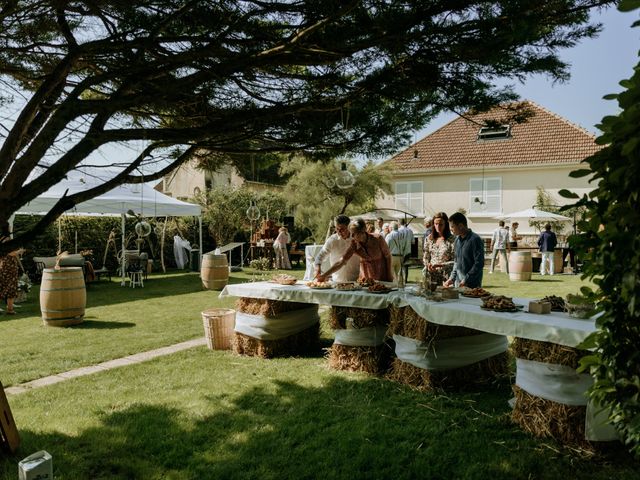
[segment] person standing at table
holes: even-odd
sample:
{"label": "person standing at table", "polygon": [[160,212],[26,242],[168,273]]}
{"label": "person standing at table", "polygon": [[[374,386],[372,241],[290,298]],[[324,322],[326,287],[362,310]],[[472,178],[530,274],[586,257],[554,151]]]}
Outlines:
{"label": "person standing at table", "polygon": [[18,294],[18,288],[20,261],[18,257],[25,251],[21,248],[0,257],[0,298],[5,300],[7,306],[6,315],[13,315],[16,313],[14,309],[14,301]]}
{"label": "person standing at table", "polygon": [[404,258],[404,240],[399,230],[399,223],[393,220],[390,224],[390,233],[385,237],[385,241],[389,249],[391,256],[391,269],[394,274],[399,277],[402,273]]}
{"label": "person standing at table", "polygon": [[290,236],[287,227],[283,226],[279,228],[279,233],[274,241],[273,246],[275,254],[275,265],[276,269],[291,269],[292,267],[289,258],[287,249],[287,245],[291,242]]}
{"label": "person standing at table", "polygon": [[519,224],[518,222],[514,222],[511,224],[509,244],[511,248],[517,248],[517,242],[523,238],[518,235],[517,231]]}
{"label": "person standing at table", "polygon": [[391,255],[385,239],[378,235],[367,232],[366,223],[361,219],[352,221],[349,226],[352,238],[351,244],[341,259],[336,263],[326,272],[318,276],[318,281],[324,281],[330,275],[344,266],[351,258],[355,256],[360,258],[360,279],[370,279],[382,281],[393,281],[393,273],[391,267]]}
{"label": "person standing at table", "polygon": [[399,231],[402,237],[403,243],[403,267],[404,283],[407,283],[408,279],[408,263],[411,255],[411,251],[414,239],[414,233],[408,226],[405,219],[401,219],[400,224]]}
{"label": "person standing at table", "polygon": [[451,230],[457,237],[454,244],[455,257],[452,272],[448,279],[444,285],[448,287],[453,285],[463,287],[476,288],[482,286],[482,281],[484,262],[484,243],[480,237],[467,226],[467,219],[461,212],[455,212],[449,219]]}
{"label": "person standing at table", "polygon": [[499,254],[503,259],[507,275],[509,271],[507,252],[510,251],[509,238],[509,232],[505,227],[505,223],[502,219],[499,223],[499,227],[495,229],[492,235],[491,245],[492,255],[491,263],[489,271],[489,275],[493,273],[496,259]]}
{"label": "person standing at table", "polygon": [[[324,260],[328,257],[330,265],[337,263],[345,254],[351,244],[351,234],[349,230],[350,218],[345,215],[337,215],[334,220],[335,233],[329,237],[316,257],[314,263],[314,277],[317,278],[321,275],[321,267]],[[360,268],[359,257],[351,257],[344,267],[334,272],[332,278],[335,282],[349,282],[357,280]]]}
{"label": "person standing at table", "polygon": [[429,281],[429,284],[442,285],[449,277],[453,268],[454,258],[454,237],[451,232],[447,215],[443,212],[438,212],[433,218],[433,225],[431,233],[425,240],[425,245],[423,257],[423,262],[426,269],[426,277]]}
{"label": "person standing at table", "polygon": [[549,264],[548,270],[550,275],[554,275],[554,250],[557,244],[557,238],[555,233],[551,231],[551,226],[548,222],[545,226],[545,230],[539,235],[538,241],[539,251],[541,252],[542,256],[540,267],[540,274],[545,276],[546,266],[547,262]]}

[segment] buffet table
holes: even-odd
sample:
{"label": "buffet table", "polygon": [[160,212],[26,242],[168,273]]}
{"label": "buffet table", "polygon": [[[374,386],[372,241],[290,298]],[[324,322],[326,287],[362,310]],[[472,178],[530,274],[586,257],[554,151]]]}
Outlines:
{"label": "buffet table", "polygon": [[[393,291],[387,294],[375,294],[365,290],[347,291],[312,289],[300,282],[294,285],[282,285],[270,282],[251,282],[253,283],[229,284],[220,292],[220,297],[230,296],[324,305],[373,309],[384,309],[394,305],[400,307],[409,306],[421,316],[436,324],[471,328],[493,334],[525,338],[532,340],[550,342],[570,347],[578,346],[590,333],[595,331],[595,318],[584,320],[573,318],[564,313],[554,312],[547,315],[528,314],[524,311],[509,313],[488,311],[480,309],[481,299],[464,298],[434,302],[407,292]],[[514,303],[527,306],[530,299],[514,298]]]}
{"label": "buffet table", "polygon": [[[220,296],[233,296],[250,299],[332,306],[331,323],[340,316],[340,308],[360,309],[364,312],[389,310],[392,314],[390,332],[394,334],[397,362],[409,367],[414,378],[416,370],[424,373],[421,383],[429,383],[443,370],[449,379],[461,372],[459,379],[465,382],[472,378],[486,380],[501,370],[495,370],[496,364],[505,365],[507,344],[506,337],[514,337],[512,348],[516,357],[515,397],[512,419],[524,429],[538,436],[550,436],[566,444],[588,446],[593,442],[610,441],[616,439],[616,434],[596,407],[587,403],[586,391],[593,381],[589,375],[576,373],[577,361],[588,352],[575,349],[590,334],[596,330],[595,318],[578,319],[560,311],[544,315],[527,313],[529,298],[513,298],[514,304],[525,306],[521,311],[511,313],[482,310],[480,298],[463,298],[435,302],[410,293],[410,289],[382,294],[371,293],[365,290],[347,291],[312,289],[301,283],[289,286],[266,282],[226,285]],[[422,336],[403,334],[402,325],[416,324],[416,320],[424,320]],[[350,333],[343,319],[349,315],[342,312],[342,324],[330,326],[346,331],[336,331],[336,338]],[[370,324],[371,334],[380,337],[380,324]],[[366,348],[357,343],[352,348]]]}

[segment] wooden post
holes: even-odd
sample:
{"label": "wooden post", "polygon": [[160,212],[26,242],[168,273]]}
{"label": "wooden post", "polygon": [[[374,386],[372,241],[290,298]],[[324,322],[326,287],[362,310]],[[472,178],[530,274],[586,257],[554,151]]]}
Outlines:
{"label": "wooden post", "polygon": [[20,443],[20,439],[2,384],[0,382],[0,447],[12,453],[16,451]]}

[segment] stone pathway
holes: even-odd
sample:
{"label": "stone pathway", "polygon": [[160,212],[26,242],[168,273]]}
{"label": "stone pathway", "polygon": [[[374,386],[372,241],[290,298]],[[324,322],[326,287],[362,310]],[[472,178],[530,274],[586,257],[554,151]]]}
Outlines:
{"label": "stone pathway", "polygon": [[[75,369],[65,372],[41,378],[28,382],[5,388],[6,395],[17,395],[28,391],[32,389],[55,384],[66,380],[99,372],[111,369],[130,365],[150,360],[154,358],[171,354],[184,350],[207,344],[205,337],[168,346],[135,354],[117,359],[110,360],[99,364]],[[319,313],[323,313],[330,309],[325,305],[319,307]]]}
{"label": "stone pathway", "polygon": [[35,388],[43,387],[64,381],[69,379],[87,375],[111,369],[143,362],[158,357],[167,355],[206,344],[206,339],[204,337],[136,354],[90,366],[79,368],[58,374],[40,378],[32,381],[5,388],[6,395],[15,395],[23,393]]}

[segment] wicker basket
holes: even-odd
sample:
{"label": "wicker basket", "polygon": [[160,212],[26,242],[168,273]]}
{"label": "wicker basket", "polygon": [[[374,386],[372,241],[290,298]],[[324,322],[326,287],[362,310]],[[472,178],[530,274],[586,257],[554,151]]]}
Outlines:
{"label": "wicker basket", "polygon": [[234,336],[235,318],[235,310],[231,309],[216,308],[207,310],[202,312],[203,324],[208,347],[209,349],[224,350],[230,350]]}

